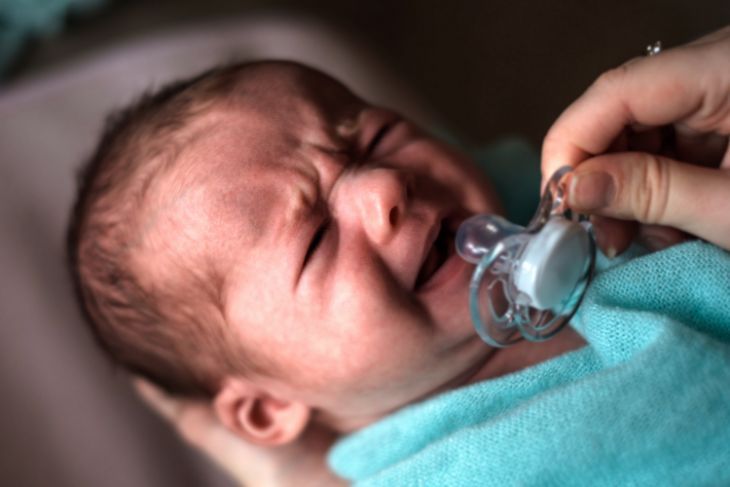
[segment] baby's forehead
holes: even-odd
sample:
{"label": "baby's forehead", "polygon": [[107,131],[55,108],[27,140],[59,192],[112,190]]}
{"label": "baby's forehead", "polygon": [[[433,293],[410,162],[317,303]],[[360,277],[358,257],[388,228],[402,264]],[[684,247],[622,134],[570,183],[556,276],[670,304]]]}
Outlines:
{"label": "baby's forehead", "polygon": [[294,63],[279,63],[275,62],[264,64],[242,79],[242,86],[255,88],[257,94],[262,95],[269,92],[278,97],[290,95],[319,104],[327,105],[334,102],[359,100],[344,84],[327,74],[306,66]]}
{"label": "baby's forehead", "polygon": [[341,84],[326,75],[297,65],[271,65],[257,69],[238,86],[232,95],[226,96],[193,115],[166,145],[176,147],[162,155],[170,161],[162,165],[165,169],[155,173],[135,218],[135,231],[129,236],[134,248],[130,250],[131,264],[157,283],[174,283],[194,269],[207,268],[224,269],[237,248],[261,246],[256,240],[275,218],[264,210],[276,208],[285,211],[280,202],[290,203],[301,197],[300,193],[290,195],[292,186],[280,185],[279,178],[300,170],[301,151],[314,146],[328,146],[336,135],[335,123],[361,111],[364,104]]}
{"label": "baby's forehead", "polygon": [[299,187],[281,184],[283,180],[292,181],[291,174],[310,172],[306,153],[324,147],[335,147],[341,143],[339,127],[357,118],[365,104],[337,81],[319,72],[296,65],[276,64],[263,66],[245,79],[233,96],[214,104],[191,120],[173,165],[152,184],[152,197],[146,206],[146,228],[156,227],[157,231],[151,232],[150,250],[156,249],[181,258],[215,248],[225,249],[227,242],[252,242],[272,220],[264,209],[282,206],[280,202],[295,202],[303,197]]}
{"label": "baby's forehead", "polygon": [[291,183],[307,176],[308,167],[299,156],[302,150],[301,141],[292,136],[285,136],[250,113],[233,118],[226,116],[217,119],[193,138],[178,155],[174,165],[153,184],[144,211],[143,227],[157,230],[149,233],[148,247],[182,259],[204,253],[208,255],[225,255],[228,244],[254,246],[258,237],[264,234],[275,218],[269,213],[275,208],[282,212],[302,198],[301,185]]}
{"label": "baby's forehead", "polygon": [[320,124],[335,124],[344,119],[354,118],[365,104],[344,85],[330,76],[318,71],[301,65],[290,63],[273,63],[263,65],[242,79],[240,86],[235,92],[232,103],[221,104],[218,109],[228,109],[235,107],[241,116],[250,118],[255,123],[277,127],[282,129],[295,124],[315,125]]}

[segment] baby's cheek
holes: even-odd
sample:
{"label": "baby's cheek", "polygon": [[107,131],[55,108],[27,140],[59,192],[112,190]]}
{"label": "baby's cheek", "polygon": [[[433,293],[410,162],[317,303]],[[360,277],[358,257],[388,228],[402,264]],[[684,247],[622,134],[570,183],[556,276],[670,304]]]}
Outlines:
{"label": "baby's cheek", "polygon": [[422,323],[415,323],[413,317],[394,314],[379,321],[373,316],[349,327],[346,334],[343,334],[340,346],[345,353],[341,354],[340,370],[345,377],[361,381],[363,386],[376,386],[383,382],[397,381],[405,375],[409,375],[408,370],[417,366],[419,362],[431,355],[432,350],[431,335]]}

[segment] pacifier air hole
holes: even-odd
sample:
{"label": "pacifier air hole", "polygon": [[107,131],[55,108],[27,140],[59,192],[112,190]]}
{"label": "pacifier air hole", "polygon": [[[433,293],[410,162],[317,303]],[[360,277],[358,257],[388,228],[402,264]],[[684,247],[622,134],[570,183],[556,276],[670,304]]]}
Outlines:
{"label": "pacifier air hole", "polygon": [[462,258],[477,265],[470,284],[470,310],[474,326],[483,340],[494,346],[506,346],[522,338],[534,341],[546,340],[559,331],[574,314],[589,283],[595,258],[595,245],[589,222],[576,218],[565,204],[561,182],[571,168],[561,168],[549,181],[537,212],[526,229],[495,215],[476,215],[463,222],[456,235],[456,250]]}

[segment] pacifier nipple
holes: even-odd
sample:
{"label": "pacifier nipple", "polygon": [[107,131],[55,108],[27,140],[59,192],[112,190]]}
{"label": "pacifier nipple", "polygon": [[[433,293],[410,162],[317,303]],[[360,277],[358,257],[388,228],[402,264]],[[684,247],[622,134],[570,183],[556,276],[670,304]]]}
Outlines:
{"label": "pacifier nipple", "polygon": [[506,346],[515,342],[520,336],[532,341],[541,341],[550,338],[566,325],[577,309],[590,281],[595,258],[595,245],[588,222],[576,215],[566,206],[562,184],[570,168],[565,167],[556,172],[548,183],[535,216],[526,228],[514,224],[497,215],[476,215],[464,221],[458,229],[456,237],[456,250],[463,259],[477,266],[471,279],[469,304],[473,324],[482,339],[493,346]]}
{"label": "pacifier nipple", "polygon": [[463,259],[473,264],[478,264],[487,253],[500,241],[510,236],[524,231],[524,228],[510,222],[500,216],[484,214],[480,214],[469,218],[460,225],[456,235],[456,251]]}

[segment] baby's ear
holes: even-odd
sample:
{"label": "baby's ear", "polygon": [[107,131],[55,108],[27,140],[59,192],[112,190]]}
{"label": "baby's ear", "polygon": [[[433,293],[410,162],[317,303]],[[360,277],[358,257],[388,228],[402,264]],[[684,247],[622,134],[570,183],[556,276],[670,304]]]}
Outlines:
{"label": "baby's ear", "polygon": [[244,379],[226,379],[221,389],[214,399],[213,404],[217,415],[223,424],[230,430],[241,437],[253,443],[265,446],[275,446],[292,442],[298,438],[308,425],[311,414],[311,408],[303,403],[274,397]]}

